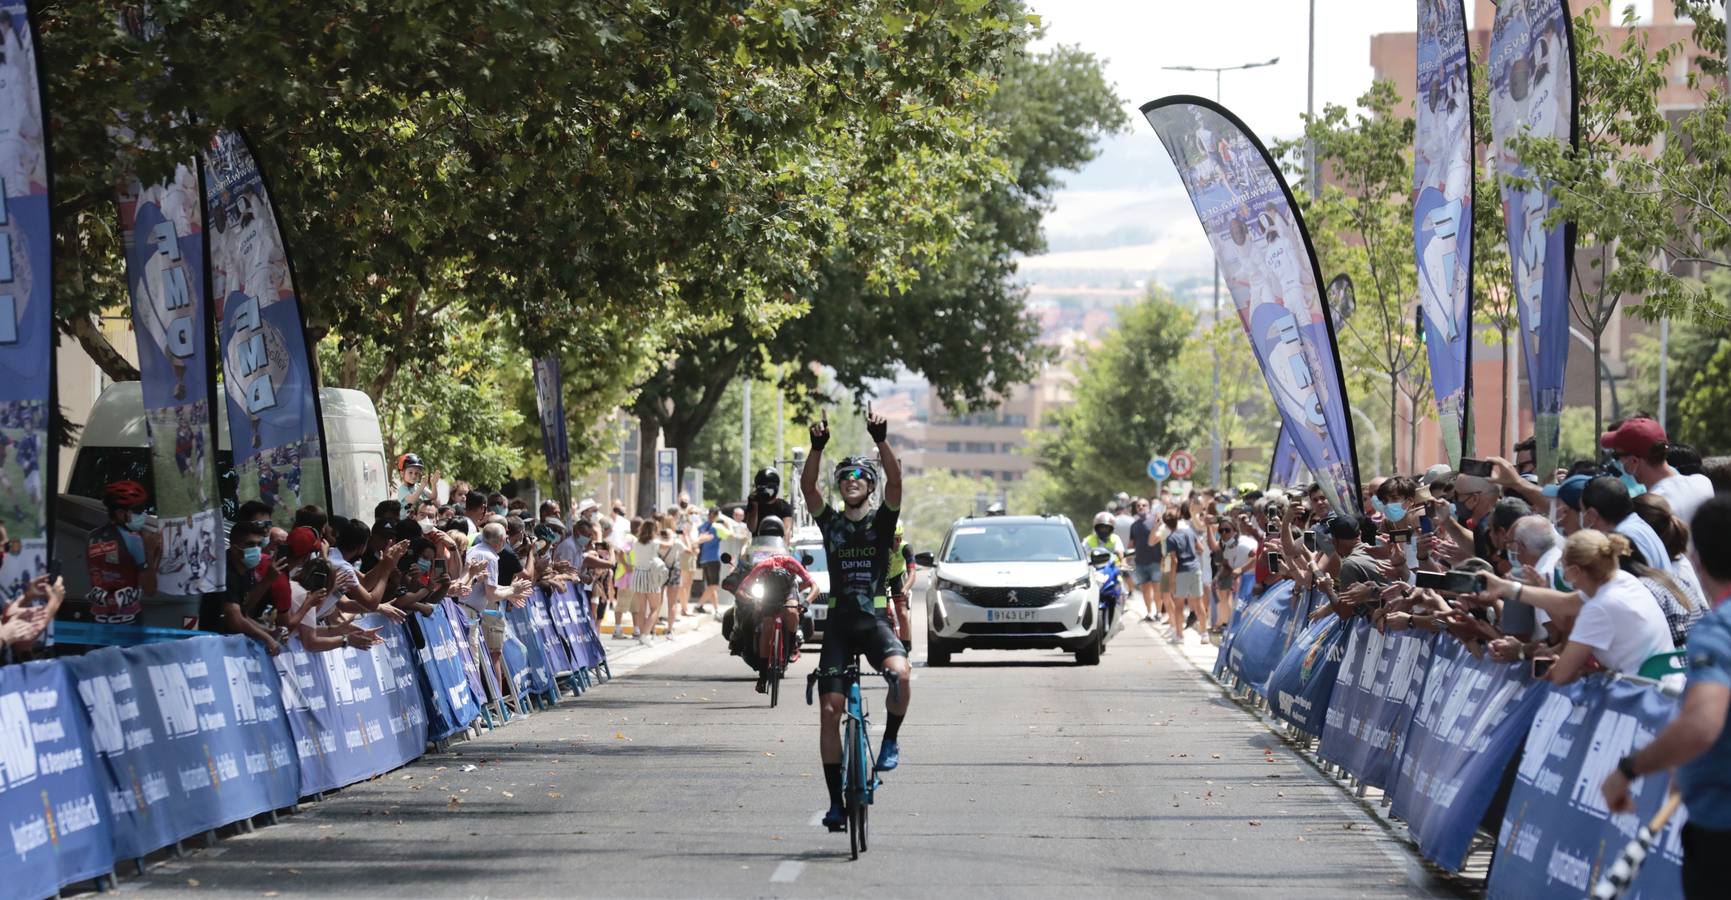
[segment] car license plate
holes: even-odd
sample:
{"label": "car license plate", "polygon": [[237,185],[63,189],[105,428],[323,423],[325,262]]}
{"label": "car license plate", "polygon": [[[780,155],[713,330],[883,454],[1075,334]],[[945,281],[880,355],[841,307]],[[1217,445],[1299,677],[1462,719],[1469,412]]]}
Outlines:
{"label": "car license plate", "polygon": [[1005,621],[1033,621],[1038,610],[995,609],[987,609],[986,613],[988,622]]}
{"label": "car license plate", "polygon": [[815,605],[811,607],[811,615],[814,621],[826,619],[828,607],[823,605]]}

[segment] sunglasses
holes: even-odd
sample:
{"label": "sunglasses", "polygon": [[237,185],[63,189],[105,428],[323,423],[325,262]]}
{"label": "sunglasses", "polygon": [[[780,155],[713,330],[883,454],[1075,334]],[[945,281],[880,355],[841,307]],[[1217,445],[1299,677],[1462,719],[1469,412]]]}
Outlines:
{"label": "sunglasses", "polygon": [[844,470],[838,472],[836,476],[837,481],[854,480],[867,480],[867,474],[865,470],[860,468],[853,468]]}

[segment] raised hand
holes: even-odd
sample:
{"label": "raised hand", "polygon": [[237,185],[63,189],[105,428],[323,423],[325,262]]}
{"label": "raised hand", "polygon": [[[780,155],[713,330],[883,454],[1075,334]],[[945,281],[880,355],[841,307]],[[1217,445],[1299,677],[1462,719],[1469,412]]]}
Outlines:
{"label": "raised hand", "polygon": [[882,415],[868,414],[867,421],[867,431],[875,445],[884,443],[887,437],[888,426],[887,421]]}
{"label": "raised hand", "polygon": [[811,424],[810,429],[810,440],[811,448],[814,453],[823,450],[830,436],[830,431],[827,421],[827,411],[820,420]]}

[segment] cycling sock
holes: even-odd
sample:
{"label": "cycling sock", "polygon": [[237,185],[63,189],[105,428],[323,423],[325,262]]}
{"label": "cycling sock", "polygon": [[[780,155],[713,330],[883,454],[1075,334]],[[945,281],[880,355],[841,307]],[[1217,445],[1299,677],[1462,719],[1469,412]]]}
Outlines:
{"label": "cycling sock", "polygon": [[824,775],[832,806],[840,806],[842,802],[842,767],[840,763],[823,765]]}
{"label": "cycling sock", "polygon": [[905,715],[890,713],[887,716],[886,725],[883,740],[887,742],[892,742],[897,740],[900,727]]}

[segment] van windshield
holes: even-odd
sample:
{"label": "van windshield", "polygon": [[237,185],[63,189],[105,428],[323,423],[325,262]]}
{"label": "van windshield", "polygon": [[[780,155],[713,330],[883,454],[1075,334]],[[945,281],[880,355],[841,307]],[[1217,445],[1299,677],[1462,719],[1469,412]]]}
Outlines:
{"label": "van windshield", "polygon": [[[154,481],[149,450],[145,448],[85,445],[80,448],[68,481],[67,493],[100,501],[108,484],[122,480],[135,480],[152,491],[152,500],[146,511],[152,515],[156,514]],[[216,459],[219,476],[219,489],[222,499],[222,515],[225,521],[233,521],[238,509],[236,497],[237,481],[234,472],[231,451],[218,449]]]}

